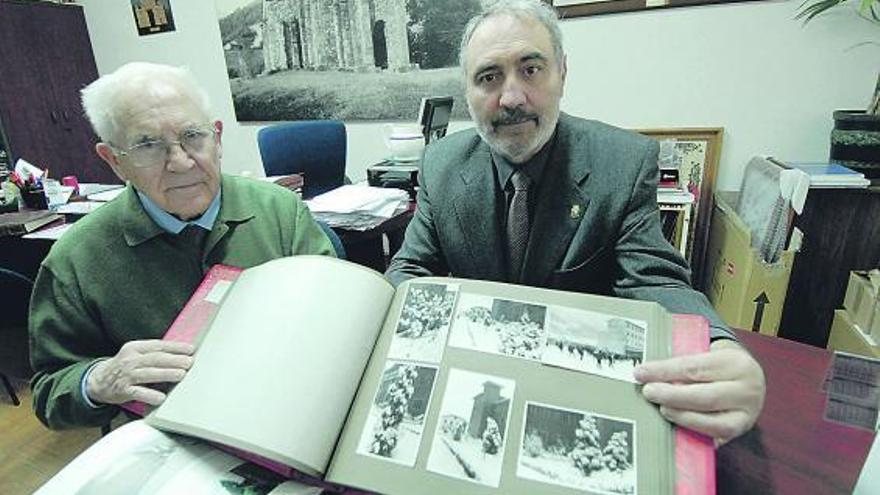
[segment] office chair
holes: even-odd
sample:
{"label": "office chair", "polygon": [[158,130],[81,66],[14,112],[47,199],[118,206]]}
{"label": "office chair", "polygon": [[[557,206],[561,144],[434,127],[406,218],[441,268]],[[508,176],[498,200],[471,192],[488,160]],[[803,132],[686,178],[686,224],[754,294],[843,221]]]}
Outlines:
{"label": "office chair", "polygon": [[278,176],[296,173],[302,174],[304,178],[303,197],[307,199],[345,184],[346,145],[346,132],[344,124],[340,121],[321,120],[278,123],[259,130],[257,140],[266,176]]}
{"label": "office chair", "polygon": [[15,271],[0,267],[0,298],[3,302],[3,306],[8,309],[0,320],[0,380],[15,406],[19,406],[20,402],[9,378],[29,379],[33,373],[29,360],[28,327],[28,317],[30,297],[33,286],[33,282],[27,277]]}

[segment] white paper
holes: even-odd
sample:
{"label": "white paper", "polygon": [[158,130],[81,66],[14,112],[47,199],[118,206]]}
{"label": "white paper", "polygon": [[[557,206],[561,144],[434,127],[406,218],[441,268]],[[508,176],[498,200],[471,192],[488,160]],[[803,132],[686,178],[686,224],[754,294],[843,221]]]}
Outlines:
{"label": "white paper", "polygon": [[880,492],[880,435],[875,435],[872,447],[862,468],[861,473],[853,492],[853,495],[874,495]]}
{"label": "white paper", "polygon": [[113,189],[93,194],[88,195],[87,199],[91,201],[108,202],[114,199],[124,191],[124,186],[119,188]]}
{"label": "white paper", "polygon": [[44,228],[22,236],[25,239],[57,240],[74,224],[63,224],[48,228]]}
{"label": "white paper", "polygon": [[68,203],[58,207],[54,211],[61,214],[86,215],[93,212],[105,204],[104,202],[86,201],[69,203]]}

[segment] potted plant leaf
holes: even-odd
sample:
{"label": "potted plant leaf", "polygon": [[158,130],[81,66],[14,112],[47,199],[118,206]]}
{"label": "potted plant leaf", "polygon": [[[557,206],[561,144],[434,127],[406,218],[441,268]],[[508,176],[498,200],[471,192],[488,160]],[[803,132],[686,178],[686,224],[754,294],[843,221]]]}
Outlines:
{"label": "potted plant leaf", "polygon": [[[833,113],[835,124],[831,137],[830,160],[841,163],[862,173],[873,181],[880,181],[880,74],[878,77],[873,96],[866,110],[837,110]],[[802,19],[806,23],[832,8],[846,6],[854,6],[860,16],[880,27],[880,0],[805,0],[795,18]]]}

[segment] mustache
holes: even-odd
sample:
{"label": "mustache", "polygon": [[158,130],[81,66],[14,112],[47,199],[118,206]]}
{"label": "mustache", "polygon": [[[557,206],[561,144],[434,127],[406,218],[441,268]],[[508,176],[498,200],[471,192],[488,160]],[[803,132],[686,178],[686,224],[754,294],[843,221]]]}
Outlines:
{"label": "mustache", "polygon": [[539,116],[535,113],[526,111],[520,107],[514,108],[503,108],[491,121],[492,126],[496,127],[504,125],[513,125],[533,120],[537,122]]}

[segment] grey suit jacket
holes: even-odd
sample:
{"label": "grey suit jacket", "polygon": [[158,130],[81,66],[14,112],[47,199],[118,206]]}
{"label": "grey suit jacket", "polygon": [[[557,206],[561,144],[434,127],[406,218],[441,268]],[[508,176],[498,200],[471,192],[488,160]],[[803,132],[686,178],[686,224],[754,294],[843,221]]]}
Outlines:
{"label": "grey suit jacket", "polygon": [[[522,282],[526,285],[655,301],[674,313],[694,313],[708,317],[712,326],[712,337],[732,337],[703,294],[693,290],[689,283],[690,272],[682,256],[663,238],[656,198],[658,144],[652,139],[595,121],[584,120],[561,113],[549,158],[536,194],[532,226],[525,257]],[[484,280],[507,281],[504,231],[496,217],[496,180],[488,145],[471,129],[452,134],[427,148],[419,178],[420,186],[416,213],[406,232],[404,243],[391,262],[386,277],[395,285],[415,276],[442,275]]]}

